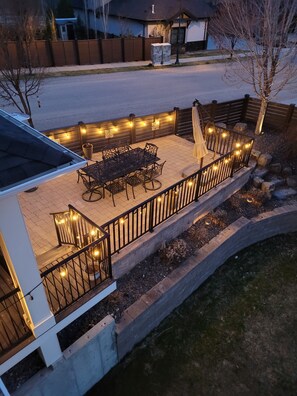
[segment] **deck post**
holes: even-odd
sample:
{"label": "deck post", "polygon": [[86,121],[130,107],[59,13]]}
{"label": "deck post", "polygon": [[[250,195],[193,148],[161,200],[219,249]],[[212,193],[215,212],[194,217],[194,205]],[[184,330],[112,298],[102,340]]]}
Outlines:
{"label": "deck post", "polygon": [[[20,301],[23,309],[26,322],[36,338],[45,333],[56,324],[55,318],[50,309],[36,260],[19,204],[17,196],[9,196],[1,200],[0,227],[0,244],[13,281],[15,286],[21,290],[19,294]],[[61,352],[57,338],[55,334],[56,342],[52,341],[50,349],[54,351],[55,356],[47,360],[51,363],[60,358]]]}

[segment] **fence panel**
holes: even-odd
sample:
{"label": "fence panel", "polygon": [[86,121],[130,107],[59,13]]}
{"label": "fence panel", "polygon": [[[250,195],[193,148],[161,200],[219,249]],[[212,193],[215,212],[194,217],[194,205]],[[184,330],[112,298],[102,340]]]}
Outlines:
{"label": "fence panel", "polygon": [[144,38],[144,60],[151,60],[151,44],[156,43],[162,43],[163,41],[163,37],[152,37],[150,38]]}
{"label": "fence panel", "polygon": [[101,40],[102,50],[102,55],[103,63],[110,63],[123,62],[122,39],[118,38],[119,39],[115,38],[111,39],[103,39]]}
{"label": "fence panel", "polygon": [[53,56],[54,66],[63,66],[66,64],[66,60],[65,55],[63,42],[61,41],[51,41],[51,45],[52,51]]}
{"label": "fence panel", "polygon": [[139,61],[143,60],[143,40],[140,36],[139,38],[123,38],[124,62],[128,62],[135,61]]}
{"label": "fence panel", "polygon": [[49,67],[53,66],[53,62],[50,47],[49,42],[45,40],[36,40],[35,42],[36,48],[38,55],[39,62],[39,66]]}

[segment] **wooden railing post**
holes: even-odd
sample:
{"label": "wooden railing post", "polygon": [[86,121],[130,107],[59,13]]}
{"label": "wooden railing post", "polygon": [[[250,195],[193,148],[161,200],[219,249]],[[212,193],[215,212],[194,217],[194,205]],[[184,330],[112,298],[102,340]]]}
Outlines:
{"label": "wooden railing post", "polygon": [[213,100],[211,106],[211,121],[215,122],[215,118],[217,105],[218,102],[215,100]]}
{"label": "wooden railing post", "polygon": [[135,114],[131,113],[129,116],[130,130],[130,144],[131,144],[135,143],[136,139],[136,135],[135,118]]}
{"label": "wooden railing post", "polygon": [[174,124],[174,134],[177,135],[178,135],[178,131],[179,117],[179,111],[180,111],[179,107],[174,107],[174,109],[173,109],[175,113]]}
{"label": "wooden railing post", "polygon": [[243,102],[243,106],[241,116],[241,122],[245,122],[247,112],[249,103],[250,95],[248,94],[247,93],[244,97]]}
{"label": "wooden railing post", "polygon": [[288,108],[288,110],[285,121],[284,122],[283,132],[287,132],[290,126],[290,125],[295,108],[295,104],[290,104]]}

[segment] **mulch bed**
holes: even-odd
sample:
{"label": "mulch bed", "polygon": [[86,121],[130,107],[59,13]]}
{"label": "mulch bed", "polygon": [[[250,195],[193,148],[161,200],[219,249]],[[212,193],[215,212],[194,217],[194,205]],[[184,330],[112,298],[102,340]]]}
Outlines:
{"label": "mulch bed", "polygon": [[[249,218],[255,217],[259,214],[291,202],[296,202],[296,198],[291,198],[285,201],[279,201],[275,199],[268,200],[260,190],[254,188],[251,184],[247,184],[244,188],[235,194],[216,209],[211,212],[162,249],[144,260],[136,266],[132,270],[117,281],[117,290],[103,300],[63,330],[58,335],[62,350],[64,350],[107,315],[111,314],[118,323],[123,312],[143,295],[175,269],[187,258],[191,256],[195,250],[200,248],[207,243],[229,225],[242,216]],[[290,165],[295,173],[297,168],[297,158],[288,160],[285,154],[286,138],[284,134],[270,130],[261,135],[256,137],[254,148],[262,152],[268,152],[272,154],[275,162],[280,162],[284,165]],[[43,367],[37,352],[34,353],[7,372],[1,377],[11,393]],[[185,138],[191,139],[191,135]],[[254,136],[250,131],[249,135]]]}

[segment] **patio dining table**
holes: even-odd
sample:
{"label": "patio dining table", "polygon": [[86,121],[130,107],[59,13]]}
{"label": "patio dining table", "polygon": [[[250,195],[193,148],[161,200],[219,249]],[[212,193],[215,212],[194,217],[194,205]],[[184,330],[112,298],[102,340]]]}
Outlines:
{"label": "patio dining table", "polygon": [[81,169],[88,175],[92,177],[99,185],[112,181],[118,178],[126,176],[131,173],[146,167],[160,160],[157,156],[151,154],[141,148],[137,147],[128,151],[124,153],[119,154],[114,158],[106,160],[101,161],[97,161],[93,164],[87,166]]}

